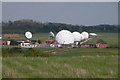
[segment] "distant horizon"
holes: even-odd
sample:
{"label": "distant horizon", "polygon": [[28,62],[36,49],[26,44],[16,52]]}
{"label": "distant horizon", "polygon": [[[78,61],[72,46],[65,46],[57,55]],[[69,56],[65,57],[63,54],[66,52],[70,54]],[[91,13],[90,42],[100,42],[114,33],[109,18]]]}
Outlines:
{"label": "distant horizon", "polygon": [[73,3],[67,2],[37,2],[39,3],[33,2],[3,2],[2,7],[3,10],[2,11],[3,16],[2,21],[6,22],[9,21],[23,20],[24,19],[31,20],[44,23],[50,22],[53,23],[62,23],[74,25],[82,25],[89,26],[105,24],[112,25],[118,25],[118,3],[116,2],[71,2]]}
{"label": "distant horizon", "polygon": [[[30,19],[22,19],[18,20],[15,20],[11,22],[17,21],[24,20],[32,20],[34,22],[35,21],[36,22],[45,24],[46,23],[59,23],[63,24],[72,25],[85,26],[92,26],[105,25],[113,25],[112,24],[102,24],[90,25],[82,25],[74,24],[70,24],[62,22],[43,22],[37,21]],[[1,21],[6,23],[7,22],[8,23],[10,21],[12,20],[7,21],[3,21]],[[117,26],[118,24],[115,25],[114,23],[113,26],[114,25]]]}

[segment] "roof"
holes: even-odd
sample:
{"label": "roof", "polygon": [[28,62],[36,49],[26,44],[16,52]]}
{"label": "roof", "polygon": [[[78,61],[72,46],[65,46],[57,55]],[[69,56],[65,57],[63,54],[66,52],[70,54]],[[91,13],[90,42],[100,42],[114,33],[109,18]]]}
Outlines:
{"label": "roof", "polygon": [[51,43],[54,45],[58,45],[60,43],[54,42],[56,43]]}
{"label": "roof", "polygon": [[47,42],[53,42],[55,40],[44,40]]}
{"label": "roof", "polygon": [[20,34],[3,34],[4,37],[20,37]]}

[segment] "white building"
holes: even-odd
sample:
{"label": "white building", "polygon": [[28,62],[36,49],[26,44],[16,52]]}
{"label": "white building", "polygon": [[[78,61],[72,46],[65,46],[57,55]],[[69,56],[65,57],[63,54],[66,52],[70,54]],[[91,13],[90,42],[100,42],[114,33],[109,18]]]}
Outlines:
{"label": "white building", "polygon": [[24,48],[33,48],[38,47],[38,44],[25,43],[21,43],[20,46]]}

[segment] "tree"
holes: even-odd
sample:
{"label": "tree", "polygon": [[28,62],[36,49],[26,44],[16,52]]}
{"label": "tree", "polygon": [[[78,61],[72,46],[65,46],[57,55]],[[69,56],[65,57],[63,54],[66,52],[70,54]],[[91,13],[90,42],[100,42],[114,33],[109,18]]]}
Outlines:
{"label": "tree", "polygon": [[119,28],[117,25],[113,25],[103,24],[92,26],[76,25],[61,23],[55,23],[51,22],[45,23],[38,22],[31,20],[16,20],[18,21],[14,21],[2,22],[2,32],[5,33],[20,33],[22,34],[27,31],[32,31],[34,33],[47,33],[51,31],[57,32],[64,29],[74,32],[73,31],[83,32],[81,31],[96,32],[118,32]]}
{"label": "tree", "polygon": [[38,40],[38,43],[41,44],[43,42],[40,40]]}
{"label": "tree", "polygon": [[11,41],[10,44],[11,45],[18,45],[17,42],[17,40],[16,42],[13,38],[12,40],[9,41]]}

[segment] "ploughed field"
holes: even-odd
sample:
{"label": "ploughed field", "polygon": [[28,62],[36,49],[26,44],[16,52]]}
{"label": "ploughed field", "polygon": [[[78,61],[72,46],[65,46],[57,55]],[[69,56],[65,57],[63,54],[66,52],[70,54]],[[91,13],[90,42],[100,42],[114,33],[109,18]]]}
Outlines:
{"label": "ploughed field", "polygon": [[[15,54],[10,55],[12,56],[7,56],[2,58],[2,77],[5,78],[117,78],[118,76],[118,48],[104,48],[98,49],[100,48],[69,48],[71,49],[63,48],[39,48],[35,49],[43,52],[48,53],[49,53],[49,56],[47,57],[33,56],[35,57],[30,56],[26,57],[23,55],[28,53],[26,52],[27,53]],[[109,41],[108,42],[108,44],[112,46],[117,46],[118,44],[118,38],[117,33],[101,33],[103,40]],[[42,40],[48,39],[47,38],[47,33],[43,35],[41,35],[41,39]],[[38,37],[38,35],[37,33],[36,35],[37,37],[34,37],[34,39]],[[94,42],[94,39],[93,40]]]}

